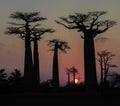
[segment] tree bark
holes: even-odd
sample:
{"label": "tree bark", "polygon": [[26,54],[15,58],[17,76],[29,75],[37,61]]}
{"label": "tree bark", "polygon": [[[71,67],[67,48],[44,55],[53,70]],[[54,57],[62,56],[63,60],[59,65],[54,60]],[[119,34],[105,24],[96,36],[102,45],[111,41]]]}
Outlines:
{"label": "tree bark", "polygon": [[54,53],[53,62],[53,87],[55,88],[59,88],[59,75],[58,62],[58,52],[57,45],[55,45]]}
{"label": "tree bark", "polygon": [[101,70],[101,74],[100,85],[103,84],[103,69],[102,60],[101,58],[100,64]]}
{"label": "tree bark", "polygon": [[34,39],[34,81],[35,87],[39,87],[40,83],[40,79],[39,70],[39,60],[38,47],[37,39]]}
{"label": "tree bark", "polygon": [[97,87],[97,80],[96,71],[96,67],[95,54],[94,41],[93,36],[92,38],[89,34],[89,36],[85,36],[84,41],[84,62],[85,76],[85,85],[87,89],[93,89]]}
{"label": "tree bark", "polygon": [[105,70],[104,75],[104,79],[103,83],[106,84],[107,80],[108,72],[109,68],[109,64],[108,67],[106,63],[105,65],[105,69],[104,72]]}
{"label": "tree bark", "polygon": [[73,72],[73,84],[75,84],[75,72]]}
{"label": "tree bark", "polygon": [[24,72],[25,84],[29,86],[32,84],[33,80],[33,68],[32,57],[31,44],[28,38],[26,36],[25,41],[25,59],[24,68]]}
{"label": "tree bark", "polygon": [[70,85],[70,72],[68,72],[68,85]]}
{"label": "tree bark", "polygon": [[32,56],[31,44],[30,40],[30,36],[28,28],[28,24],[26,24],[26,31],[25,44],[25,54],[24,67],[24,79],[25,87],[31,87],[33,84],[33,69]]}

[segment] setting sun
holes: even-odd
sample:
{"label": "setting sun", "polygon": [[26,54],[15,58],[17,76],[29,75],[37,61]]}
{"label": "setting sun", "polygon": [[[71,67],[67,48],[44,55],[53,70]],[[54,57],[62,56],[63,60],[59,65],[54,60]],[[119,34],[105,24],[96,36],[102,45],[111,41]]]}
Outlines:
{"label": "setting sun", "polygon": [[78,84],[78,79],[75,79],[75,84]]}

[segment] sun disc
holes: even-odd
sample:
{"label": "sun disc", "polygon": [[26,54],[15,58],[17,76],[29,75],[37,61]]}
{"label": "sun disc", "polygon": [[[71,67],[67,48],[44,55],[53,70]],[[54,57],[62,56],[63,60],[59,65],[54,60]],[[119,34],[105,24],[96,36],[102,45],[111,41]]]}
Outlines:
{"label": "sun disc", "polygon": [[78,79],[75,79],[75,84],[78,84]]}

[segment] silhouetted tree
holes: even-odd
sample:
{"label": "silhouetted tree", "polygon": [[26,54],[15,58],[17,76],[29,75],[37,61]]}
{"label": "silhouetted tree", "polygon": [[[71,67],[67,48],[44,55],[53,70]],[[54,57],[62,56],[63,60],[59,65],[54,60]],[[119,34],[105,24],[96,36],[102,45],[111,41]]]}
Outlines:
{"label": "silhouetted tree", "polygon": [[105,84],[107,82],[107,78],[110,66],[111,67],[118,67],[115,65],[111,64],[112,57],[116,55],[114,54],[113,54],[110,52],[108,52],[104,50],[105,51],[98,52],[97,55],[98,55],[98,59],[97,59],[100,64],[101,72],[101,76],[100,85],[103,84]]}
{"label": "silhouetted tree", "polygon": [[[40,73],[39,75],[40,71],[39,64],[39,59],[38,46],[38,40],[40,40],[42,35],[46,33],[51,33],[55,31],[52,29],[39,28],[37,27],[41,25],[38,24],[36,25],[32,28],[31,32],[32,36],[33,34],[32,39],[34,43],[34,81],[35,87],[39,87],[40,81]],[[44,19],[40,21],[42,21],[46,20],[46,18],[42,18]]]}
{"label": "silhouetted tree", "polygon": [[67,67],[65,71],[68,77],[67,78],[68,83],[67,83],[69,87],[70,83],[70,71],[72,71],[68,68]]}
{"label": "silhouetted tree", "polygon": [[[31,35],[32,37],[31,31],[33,34],[34,30],[33,29],[35,25],[33,24],[42,20],[43,20],[47,19],[39,16],[39,12],[32,12],[28,13],[24,12],[26,13],[20,12],[16,12],[12,14],[11,13],[10,18],[15,19],[16,19],[17,22],[14,23],[15,22],[11,22],[9,23],[11,26],[7,28],[7,29],[6,33],[9,34],[14,34],[18,35],[23,39],[25,40],[25,54],[24,69],[24,78],[25,86],[29,86],[28,87],[33,85],[34,81],[33,67],[32,58],[31,43]],[[19,20],[20,22],[19,24],[18,22]]]}
{"label": "silhouetted tree", "polygon": [[110,80],[111,84],[111,87],[118,88],[119,87],[120,89],[120,74],[115,72],[109,75],[111,77]]}
{"label": "silhouetted tree", "polygon": [[53,87],[52,80],[50,78],[49,80],[43,81],[41,84],[41,88],[45,89],[46,88],[52,88]]}
{"label": "silhouetted tree", "polygon": [[6,89],[8,88],[7,84],[8,86],[7,79],[7,72],[6,74],[5,69],[0,69],[0,94],[2,92],[6,92]]}
{"label": "silhouetted tree", "polygon": [[104,76],[103,69],[103,57],[102,53],[97,52],[99,53],[96,54],[100,57],[96,60],[99,62],[101,71],[101,72],[100,85],[103,83],[103,74]]}
{"label": "silhouetted tree", "polygon": [[7,75],[5,71],[5,69],[1,69],[0,72],[0,81],[6,79]]}
{"label": "silhouetted tree", "polygon": [[70,69],[70,71],[73,75],[73,84],[75,84],[75,77],[77,73],[78,75],[78,70],[74,67],[76,66],[72,66]]}
{"label": "silhouetted tree", "polygon": [[16,88],[21,86],[22,84],[22,75],[20,71],[21,70],[15,69],[14,71],[10,73],[10,75],[8,79],[9,80],[9,84],[11,87],[15,87]]}
{"label": "silhouetted tree", "polygon": [[54,51],[53,62],[53,76],[52,74],[53,86],[55,88],[59,88],[59,74],[58,61],[58,50],[62,51],[62,52],[66,53],[66,49],[70,49],[70,47],[69,47],[67,42],[58,40],[56,39],[52,39],[54,40],[49,40],[48,46],[51,47],[55,47],[51,50]]}
{"label": "silhouetted tree", "polygon": [[96,12],[92,11],[94,12],[89,12],[86,14],[76,13],[72,15],[70,15],[67,17],[62,17],[58,18],[62,21],[55,21],[59,24],[60,24],[69,29],[77,29],[78,32],[82,32],[84,34],[80,37],[84,39],[84,61],[85,77],[85,84],[86,88],[96,88],[97,84],[98,86],[96,75],[96,68],[95,53],[94,42],[94,38],[98,35],[105,32],[106,31],[114,25],[117,23],[114,21],[107,20],[103,21],[100,21],[99,19],[101,16],[106,14],[108,12],[102,11],[94,11]]}

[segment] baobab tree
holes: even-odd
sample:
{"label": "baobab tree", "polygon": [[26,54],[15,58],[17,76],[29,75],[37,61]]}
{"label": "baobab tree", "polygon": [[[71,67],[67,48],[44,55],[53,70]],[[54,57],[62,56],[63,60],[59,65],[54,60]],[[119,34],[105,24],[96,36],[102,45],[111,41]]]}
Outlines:
{"label": "baobab tree", "polygon": [[[34,76],[33,67],[32,57],[31,42],[31,32],[35,32],[34,31],[33,27],[37,25],[35,25],[33,24],[42,20],[44,20],[47,18],[40,17],[39,14],[41,12],[32,12],[28,13],[24,12],[26,13],[22,12],[16,12],[12,14],[11,13],[10,18],[11,18],[17,21],[15,22],[11,22],[9,23],[11,26],[7,28],[6,34],[10,34],[9,35],[13,34],[17,35],[25,41],[25,52],[24,67],[24,82],[26,87],[32,86],[34,82],[34,78],[33,74]],[[18,22],[19,21],[21,22]]]}
{"label": "baobab tree", "polygon": [[54,47],[50,50],[54,51],[53,62],[53,76],[52,74],[53,86],[55,88],[59,88],[59,74],[58,61],[58,50],[62,51],[62,52],[66,53],[66,49],[70,49],[70,47],[69,47],[67,42],[55,39],[51,40],[49,40],[48,46],[50,47]]}
{"label": "baobab tree", "polygon": [[67,67],[65,71],[67,75],[67,79],[68,83],[67,83],[69,87],[70,83],[70,78],[71,70],[68,68]]}
{"label": "baobab tree", "polygon": [[107,80],[108,72],[109,72],[109,68],[114,67],[115,68],[118,66],[114,64],[111,64],[112,57],[113,57],[116,55],[111,52],[107,52],[106,50],[103,51],[97,53],[98,56],[97,61],[99,62],[101,70],[101,76],[100,85],[102,85],[106,84]]}
{"label": "baobab tree", "polygon": [[39,61],[38,45],[38,40],[40,40],[42,35],[46,33],[51,33],[55,31],[52,29],[38,28],[36,27],[41,26],[39,24],[35,26],[34,26],[31,32],[31,33],[33,36],[32,35],[32,40],[34,43],[34,83],[35,87],[39,87],[40,83],[40,74]]}
{"label": "baobab tree", "polygon": [[73,79],[73,84],[75,84],[76,74],[78,74],[78,70],[74,67],[76,66],[72,66],[71,68],[66,68],[66,70],[65,71],[68,76],[68,85],[70,85],[70,76],[72,73]]}
{"label": "baobab tree", "polygon": [[92,11],[94,12],[89,12],[86,14],[78,13],[72,14],[74,15],[70,15],[67,17],[59,17],[60,21],[57,20],[56,22],[59,24],[63,25],[65,28],[70,29],[75,29],[79,32],[81,32],[84,34],[79,34],[82,36],[80,37],[84,39],[84,63],[85,75],[84,73],[85,77],[85,84],[86,88],[93,88],[93,89],[97,87],[98,83],[97,82],[96,69],[95,52],[94,42],[94,38],[98,35],[105,32],[110,28],[116,24],[116,22],[114,21],[108,20],[100,21],[101,16],[105,15],[108,12],[102,11]]}
{"label": "baobab tree", "polygon": [[77,74],[78,74],[78,70],[74,67],[76,66],[72,66],[70,69],[70,71],[73,75],[73,84],[75,84],[76,73]]}

